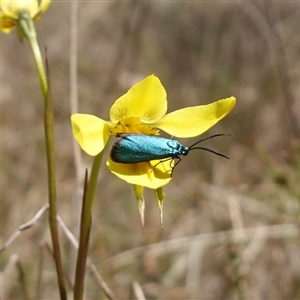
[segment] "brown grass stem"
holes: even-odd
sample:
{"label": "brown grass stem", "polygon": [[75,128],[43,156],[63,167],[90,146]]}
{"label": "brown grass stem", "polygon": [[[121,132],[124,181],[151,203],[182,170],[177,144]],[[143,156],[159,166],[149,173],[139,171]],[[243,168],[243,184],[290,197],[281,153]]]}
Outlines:
{"label": "brown grass stem", "polygon": [[[104,280],[97,269],[95,265],[94,265],[89,257],[87,257],[87,266],[93,275],[98,285],[99,286],[100,286],[107,297],[107,298],[111,300],[115,300],[116,298],[113,293]],[[73,234],[68,228],[61,218],[58,215],[58,223],[60,227],[65,234],[67,238],[75,249],[78,249],[79,245],[79,244],[76,238]]]}
{"label": "brown grass stem", "polygon": [[50,205],[46,204],[36,213],[32,219],[24,224],[20,225],[13,233],[4,244],[0,251],[0,253],[1,253],[7,249],[10,245],[21,233],[23,231],[35,225],[44,214],[48,211]]}
{"label": "brown grass stem", "polygon": [[82,209],[80,227],[80,233],[78,254],[77,258],[75,279],[74,292],[74,299],[79,300],[83,299],[84,287],[84,282],[85,272],[89,241],[91,224],[92,214],[92,206],[97,184],[100,166],[104,150],[94,157],[91,173],[88,183],[87,182],[87,172],[85,179]]}
{"label": "brown grass stem", "polygon": [[66,290],[63,272],[59,239],[59,235],[57,221],[57,209],[56,205],[57,201],[56,197],[56,176],[55,163],[54,140],[54,115],[52,97],[50,84],[49,77],[50,79],[49,72],[50,72],[48,62],[46,58],[47,73],[48,77],[48,90],[45,102],[44,120],[45,136],[47,162],[48,180],[48,188],[49,210],[49,223],[53,247],[54,257],[56,267],[58,284],[59,286],[60,296],[62,300],[67,299],[67,295]]}

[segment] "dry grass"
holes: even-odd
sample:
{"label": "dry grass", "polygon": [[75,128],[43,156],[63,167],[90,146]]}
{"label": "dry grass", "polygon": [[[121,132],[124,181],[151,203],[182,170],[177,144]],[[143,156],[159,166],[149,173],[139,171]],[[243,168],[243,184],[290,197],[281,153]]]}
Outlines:
{"label": "dry grass", "polygon": [[[237,97],[237,105],[232,113],[209,133],[231,133],[233,137],[210,141],[209,146],[229,156],[231,161],[195,151],[183,160],[175,170],[174,179],[165,189],[167,196],[164,206],[164,231],[160,227],[158,210],[152,192],[146,192],[145,229],[141,228],[140,222],[132,188],[109,173],[104,164],[100,174],[98,193],[94,203],[93,222],[89,255],[92,264],[87,272],[85,299],[106,299],[100,287],[101,276],[118,299],[300,299],[299,205],[300,193],[300,163],[299,118],[300,56],[299,5],[295,2],[91,2],[79,3],[78,52],[79,110],[108,119],[108,110],[115,99],[122,94],[135,82],[154,72],[160,78],[168,93],[169,110],[205,103],[233,95]],[[28,222],[47,201],[46,166],[42,122],[42,104],[38,81],[27,42],[20,44],[14,35],[1,35],[1,97],[2,171],[1,240],[3,244],[21,224]],[[55,112],[59,213],[60,218],[75,236],[75,245],[78,228],[78,199],[70,122],[69,85],[69,19],[70,3],[54,1],[44,18],[37,23],[41,46],[47,45],[50,58]],[[31,227],[20,234],[3,253],[1,260],[3,299],[58,299],[57,285],[51,251],[47,219],[45,214]],[[75,247],[61,228],[63,264],[70,283],[68,289],[71,299],[76,253]],[[90,167],[91,159],[84,155],[80,173],[84,174],[84,167]],[[192,141],[180,140],[188,146]]]}

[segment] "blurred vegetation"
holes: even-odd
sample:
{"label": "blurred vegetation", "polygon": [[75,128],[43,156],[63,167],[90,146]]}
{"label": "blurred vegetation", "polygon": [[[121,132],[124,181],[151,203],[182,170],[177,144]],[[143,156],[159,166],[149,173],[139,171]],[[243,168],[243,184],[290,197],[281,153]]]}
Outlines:
{"label": "blurred vegetation", "polygon": [[[299,205],[300,193],[300,101],[300,33],[299,28],[300,8],[297,2],[125,2],[79,2],[78,33],[78,72],[79,112],[95,114],[107,120],[110,105],[133,84],[152,73],[160,78],[168,93],[168,112],[183,107],[207,103],[233,95],[237,98],[237,105],[231,114],[207,134],[230,133],[233,137],[210,140],[206,145],[229,156],[230,161],[195,150],[178,165],[171,183],[164,188],[167,198],[164,204],[164,231],[160,228],[159,214],[152,191],[146,191],[146,205],[145,228],[141,226],[132,187],[120,180],[103,167],[100,174],[98,193],[94,202],[93,221],[89,257],[118,299],[136,299],[132,284],[138,282],[147,299],[300,299]],[[34,66],[27,43],[20,44],[14,35],[1,34],[1,136],[1,179],[2,183],[1,204],[1,242],[4,243],[18,226],[29,221],[47,201],[46,162],[42,127],[43,117],[42,103]],[[79,208],[70,121],[69,86],[70,2],[54,1],[42,20],[37,23],[41,47],[46,46],[50,61],[55,111],[59,214],[66,225],[77,237]],[[45,245],[51,241],[45,215],[37,224],[22,233],[1,256],[2,275],[6,286],[6,299],[26,299],[25,288],[32,299],[58,299],[54,263]],[[66,272],[73,281],[76,252],[62,232],[62,255]],[[87,271],[85,299],[105,299],[92,273]],[[23,277],[17,268],[8,275],[7,267],[14,253],[18,255]],[[80,171],[83,176],[85,166],[89,169],[92,159],[83,154],[84,165]],[[195,140],[180,140],[185,145],[189,145]]]}

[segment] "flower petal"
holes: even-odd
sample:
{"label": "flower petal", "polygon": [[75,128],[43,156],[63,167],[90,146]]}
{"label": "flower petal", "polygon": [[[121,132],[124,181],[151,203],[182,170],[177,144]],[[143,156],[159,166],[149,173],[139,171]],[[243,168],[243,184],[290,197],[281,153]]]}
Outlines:
{"label": "flower petal", "polygon": [[83,150],[88,154],[92,156],[95,156],[101,152],[104,148],[109,138],[109,123],[93,115],[85,114],[73,114],[71,117],[72,124],[73,134],[75,138]]}
{"label": "flower petal", "polygon": [[11,32],[12,28],[13,30],[17,23],[18,22],[10,18],[7,18],[3,17],[3,13],[1,11],[0,13],[0,30],[3,32],[7,33]]}
{"label": "flower petal", "polygon": [[172,136],[183,138],[189,137],[193,137],[201,134],[206,131],[227,115],[233,108],[235,106],[236,100],[233,96],[225,99],[220,100],[207,105],[204,105],[186,108],[175,111],[165,116],[155,124],[155,128],[156,127],[168,133]]}
{"label": "flower petal", "polygon": [[165,162],[155,161],[147,162],[131,164],[122,164],[113,162],[110,158],[109,160],[108,158],[107,165],[111,172],[120,178],[131,184],[147,187],[152,189],[156,189],[165,185],[171,180],[171,173],[173,165],[170,161],[163,161]]}
{"label": "flower petal", "polygon": [[6,17],[9,17],[15,20],[19,18],[20,13],[24,12],[28,12],[31,17],[35,17],[34,16],[38,11],[38,4],[37,0],[13,0],[15,1],[9,0],[1,0],[0,5],[1,10]]}
{"label": "flower petal", "polygon": [[145,79],[131,87],[126,94],[117,99],[110,109],[110,118],[112,122],[116,124],[122,120],[132,117],[136,117],[140,119],[143,123],[152,123],[162,118],[166,112],[167,108],[166,92],[159,79],[156,76],[152,75],[145,78]]}
{"label": "flower petal", "polygon": [[33,17],[34,21],[38,20],[40,19],[42,14],[46,11],[51,3],[51,0],[42,0],[39,6],[39,10],[37,11]]}
{"label": "flower petal", "polygon": [[40,5],[40,9],[41,13],[45,12],[48,8],[51,3],[51,0],[42,0]]}
{"label": "flower petal", "polygon": [[41,14],[48,9],[48,8],[52,0],[44,0],[40,1],[34,0],[0,0],[0,30],[8,34],[17,24],[18,20],[20,20],[22,13],[26,13],[34,20],[39,19]]}

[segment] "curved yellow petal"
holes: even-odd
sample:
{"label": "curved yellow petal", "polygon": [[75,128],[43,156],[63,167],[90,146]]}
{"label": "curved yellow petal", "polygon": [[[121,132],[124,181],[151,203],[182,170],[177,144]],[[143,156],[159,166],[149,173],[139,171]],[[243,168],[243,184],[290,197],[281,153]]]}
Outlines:
{"label": "curved yellow petal", "polygon": [[11,32],[12,29],[14,29],[17,23],[18,22],[12,19],[6,18],[4,18],[2,13],[0,11],[0,30],[5,33],[7,33]]}
{"label": "curved yellow petal", "polygon": [[42,0],[40,4],[39,9],[35,14],[33,18],[35,21],[40,19],[42,14],[47,10],[51,2],[51,0]]}
{"label": "curved yellow petal", "polygon": [[46,11],[48,8],[51,2],[51,0],[42,0],[41,4],[40,5],[40,10],[42,13]]}
{"label": "curved yellow petal", "polygon": [[20,18],[22,13],[26,13],[34,20],[39,19],[41,14],[48,9],[48,8],[52,0],[43,0],[39,2],[36,0],[0,0],[0,30],[6,33],[8,33],[17,26],[17,23]]}
{"label": "curved yellow petal", "polygon": [[88,154],[92,156],[95,156],[101,152],[104,148],[109,138],[109,126],[107,122],[93,115],[85,114],[72,114],[71,118],[73,134],[75,138],[83,150]]}
{"label": "curved yellow petal", "polygon": [[211,103],[211,104],[192,107],[181,109],[168,114],[158,121],[154,126],[168,133],[172,136],[183,138],[197,136],[205,132],[228,114],[229,114],[235,105],[236,101],[235,97],[230,97]]}
{"label": "curved yellow petal", "polygon": [[141,186],[147,187],[152,189],[156,189],[165,185],[171,180],[171,173],[173,164],[170,164],[170,161],[161,162],[159,161],[155,161],[139,163],[131,164],[122,164],[113,162],[110,158],[109,160],[108,158],[107,165],[110,171],[120,178],[131,184]]}
{"label": "curved yellow petal", "polygon": [[159,79],[155,75],[150,75],[140,82],[131,87],[126,94],[117,99],[110,109],[110,118],[112,122],[116,124],[122,120],[127,118],[134,117],[139,118],[141,122],[147,123],[151,123],[155,122],[164,116],[166,112],[167,108],[166,92]]}

